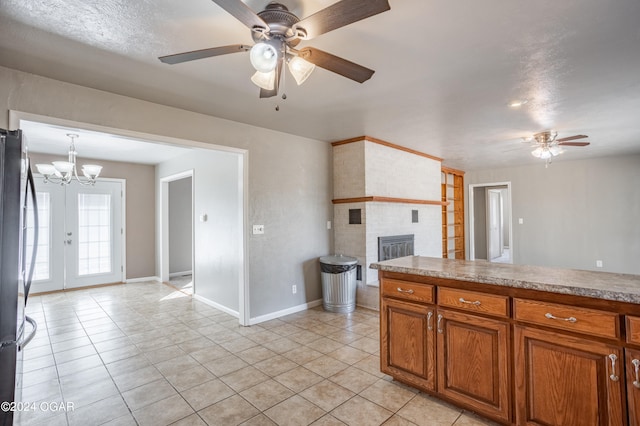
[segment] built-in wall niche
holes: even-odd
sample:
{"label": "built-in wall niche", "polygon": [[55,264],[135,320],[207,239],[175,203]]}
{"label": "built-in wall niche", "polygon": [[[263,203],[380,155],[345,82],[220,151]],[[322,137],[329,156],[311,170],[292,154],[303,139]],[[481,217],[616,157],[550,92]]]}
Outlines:
{"label": "built-in wall niche", "polygon": [[362,209],[349,209],[349,224],[362,224]]}

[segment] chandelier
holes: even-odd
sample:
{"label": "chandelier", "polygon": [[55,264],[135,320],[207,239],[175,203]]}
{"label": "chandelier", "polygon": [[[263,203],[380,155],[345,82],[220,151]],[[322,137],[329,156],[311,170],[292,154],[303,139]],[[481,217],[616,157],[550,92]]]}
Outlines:
{"label": "chandelier", "polygon": [[50,182],[65,185],[70,184],[73,178],[83,185],[94,185],[102,169],[102,166],[91,164],[82,165],[82,171],[84,178],[78,176],[76,165],[77,152],[75,146],[75,140],[79,135],[71,133],[67,135],[71,140],[68,152],[68,161],[54,161],[50,164],[36,164],[37,171],[44,176],[44,183]]}

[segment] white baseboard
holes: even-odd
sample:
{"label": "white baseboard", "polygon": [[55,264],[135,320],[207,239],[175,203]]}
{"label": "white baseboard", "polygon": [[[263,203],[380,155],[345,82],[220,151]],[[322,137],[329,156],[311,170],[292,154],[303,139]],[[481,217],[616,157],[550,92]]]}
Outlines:
{"label": "white baseboard", "polygon": [[175,272],[169,274],[170,279],[171,278],[179,276],[190,275],[192,275],[192,271],[190,270],[187,271]]}
{"label": "white baseboard", "polygon": [[197,300],[217,309],[224,312],[237,318],[239,318],[239,312],[233,310],[229,308],[203,297],[193,293],[192,297]]}
{"label": "white baseboard", "polygon": [[264,315],[250,319],[249,325],[254,325],[274,319],[316,307],[322,305],[322,299],[318,299],[304,304],[299,305],[279,311],[274,312]]}
{"label": "white baseboard", "polygon": [[125,283],[133,283],[144,282],[148,281],[161,282],[160,278],[156,276],[152,276],[150,277],[144,277],[138,278],[126,279]]}

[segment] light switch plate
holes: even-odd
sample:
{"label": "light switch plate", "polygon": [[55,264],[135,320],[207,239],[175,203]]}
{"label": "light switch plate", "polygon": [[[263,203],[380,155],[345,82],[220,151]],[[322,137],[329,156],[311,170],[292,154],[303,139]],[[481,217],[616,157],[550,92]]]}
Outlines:
{"label": "light switch plate", "polygon": [[253,225],[253,234],[264,234],[264,225]]}
{"label": "light switch plate", "polygon": [[519,218],[518,221],[519,224],[523,224],[524,223],[524,219],[523,218]]}

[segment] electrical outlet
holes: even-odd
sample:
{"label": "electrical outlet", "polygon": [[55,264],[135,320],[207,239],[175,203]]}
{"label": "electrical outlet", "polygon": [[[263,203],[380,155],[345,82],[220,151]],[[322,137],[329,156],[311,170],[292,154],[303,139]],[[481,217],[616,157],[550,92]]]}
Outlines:
{"label": "electrical outlet", "polygon": [[297,287],[296,285],[292,285],[292,294],[296,294],[297,292]]}
{"label": "electrical outlet", "polygon": [[518,221],[519,224],[523,224],[524,223],[524,219],[523,218],[519,218]]}
{"label": "electrical outlet", "polygon": [[264,225],[253,225],[253,234],[264,234]]}
{"label": "electrical outlet", "polygon": [[331,221],[327,221],[327,230],[330,230],[332,226],[332,225]]}
{"label": "electrical outlet", "polygon": [[596,267],[599,268],[603,268],[603,261],[601,260],[596,260]]}

